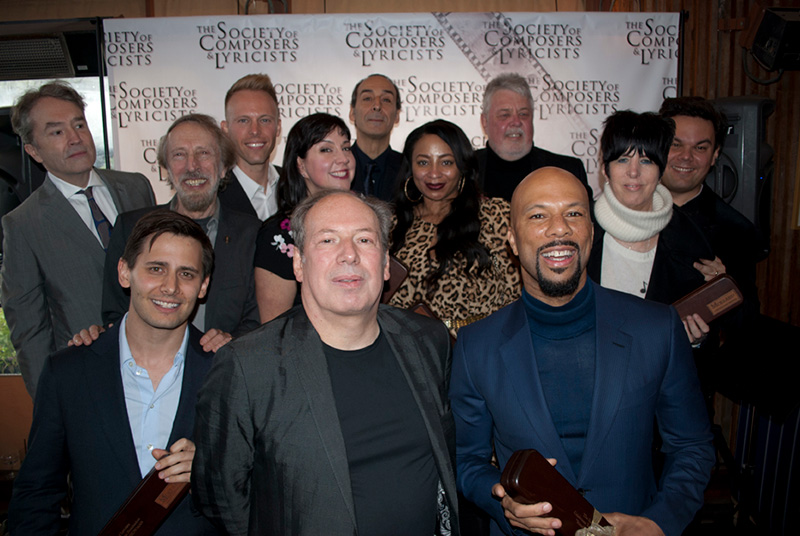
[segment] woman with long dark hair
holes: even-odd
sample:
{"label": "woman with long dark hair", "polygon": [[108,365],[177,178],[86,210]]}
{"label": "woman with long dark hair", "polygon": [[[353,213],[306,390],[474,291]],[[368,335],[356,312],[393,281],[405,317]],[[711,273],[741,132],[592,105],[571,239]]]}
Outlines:
{"label": "woman with long dark hair", "polygon": [[408,136],[403,153],[407,179],[400,183],[394,199],[397,220],[391,236],[392,242],[390,252],[406,265],[410,274],[389,303],[401,307],[409,307],[419,302],[426,303],[455,336],[459,328],[490,314],[519,297],[521,288],[518,268],[512,261],[507,244],[510,207],[506,201],[498,198],[484,198],[477,187],[478,165],[468,138],[459,127],[449,121],[437,120],[421,125]]}
{"label": "woman with long dark hair", "polygon": [[305,197],[324,189],[349,190],[355,171],[355,160],[350,150],[350,132],[343,120],[330,114],[318,113],[303,118],[292,127],[287,138],[281,175],[278,184],[278,212],[264,223],[258,235],[255,259],[255,286],[261,322],[266,322],[278,316],[293,306],[299,299],[298,284],[295,279],[292,266],[294,246],[290,224],[290,217],[293,210]]}

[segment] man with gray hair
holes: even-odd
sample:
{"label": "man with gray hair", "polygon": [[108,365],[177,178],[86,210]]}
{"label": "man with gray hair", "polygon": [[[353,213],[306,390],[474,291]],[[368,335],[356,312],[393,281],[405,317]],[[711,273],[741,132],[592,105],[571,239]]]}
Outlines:
{"label": "man with gray hair", "polygon": [[486,195],[492,197],[500,197],[510,202],[516,186],[530,173],[542,167],[558,167],[570,172],[584,184],[591,200],[593,196],[583,164],[579,159],[546,151],[533,145],[533,120],[534,104],[529,85],[523,77],[515,73],[504,73],[491,80],[486,86],[482,105],[481,124],[488,140],[486,148],[478,150],[476,154],[479,165],[479,184]]}
{"label": "man with gray hair", "polygon": [[[213,245],[216,257],[221,260],[215,266],[205,301],[200,301],[191,323],[206,335],[200,341],[206,351],[215,351],[234,337],[253,329],[260,324],[254,290],[253,260],[255,251],[255,239],[261,222],[254,216],[238,212],[222,205],[216,198],[222,179],[233,164],[235,156],[231,143],[211,116],[201,114],[188,114],[174,121],[160,141],[157,153],[159,165],[167,171],[169,182],[177,193],[169,203],[158,208],[168,208],[192,219],[203,228]],[[103,323],[115,322],[124,314],[129,298],[118,282],[116,268],[127,240],[136,222],[154,207],[122,214],[110,240],[105,266],[103,289]]]}
{"label": "man with gray hair", "polygon": [[93,168],[97,152],[84,113],[85,103],[81,95],[65,82],[56,81],[27,92],[17,100],[12,113],[12,126],[21,139],[26,152],[48,171],[44,183],[18,207],[3,218],[2,304],[27,391],[34,397],[39,376],[48,355],[66,347],[73,333],[88,325],[99,323],[104,259],[111,229],[119,213],[153,205],[155,200],[149,181],[143,175]]}
{"label": "man with gray hair", "polygon": [[232,535],[319,535],[386,534],[416,536],[422,534],[458,534],[456,493],[453,467],[454,447],[453,424],[447,396],[450,362],[449,335],[441,323],[414,313],[379,304],[384,282],[389,276],[388,241],[391,213],[386,203],[349,192],[324,191],[305,199],[295,210],[291,221],[295,236],[294,273],[301,286],[302,304],[220,350],[198,398],[195,433],[196,449],[192,475],[194,504],[221,529]]}

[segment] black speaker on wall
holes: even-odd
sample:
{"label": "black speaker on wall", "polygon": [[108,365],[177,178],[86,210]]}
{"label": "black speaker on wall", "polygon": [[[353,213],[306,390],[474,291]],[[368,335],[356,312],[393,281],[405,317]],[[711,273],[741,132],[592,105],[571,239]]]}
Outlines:
{"label": "black speaker on wall", "polygon": [[781,8],[771,7],[763,10],[762,18],[754,37],[751,49],[752,54],[766,70],[771,71],[779,69],[788,70],[800,70],[800,8]]}
{"label": "black speaker on wall", "polygon": [[766,258],[770,250],[770,238],[772,203],[772,183],[774,167],[773,149],[766,141],[766,120],[774,111],[776,102],[767,98],[752,96],[719,98],[713,101],[715,106],[726,118],[729,126],[723,147],[716,165],[707,178],[705,183],[729,204],[750,220],[756,226],[762,241],[762,255],[759,260]]}

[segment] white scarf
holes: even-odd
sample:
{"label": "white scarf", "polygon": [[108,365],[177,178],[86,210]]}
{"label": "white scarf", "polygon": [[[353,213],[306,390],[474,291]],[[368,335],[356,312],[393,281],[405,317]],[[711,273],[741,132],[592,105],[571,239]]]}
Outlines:
{"label": "white scarf", "polygon": [[659,183],[654,191],[652,211],[638,211],[626,207],[616,199],[610,186],[606,185],[602,193],[596,200],[594,209],[596,219],[602,228],[613,237],[624,242],[638,242],[646,240],[654,236],[666,227],[672,217],[673,199],[668,189]]}

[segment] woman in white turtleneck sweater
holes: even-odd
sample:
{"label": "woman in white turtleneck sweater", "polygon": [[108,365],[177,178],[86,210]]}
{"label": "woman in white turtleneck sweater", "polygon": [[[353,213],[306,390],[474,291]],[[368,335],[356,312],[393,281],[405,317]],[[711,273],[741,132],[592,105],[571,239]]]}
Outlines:
{"label": "woman in white turtleneck sweater", "polygon": [[[674,122],[652,113],[639,114],[629,111],[618,111],[607,119],[601,141],[602,164],[601,171],[605,186],[594,207],[596,221],[594,241],[588,267],[589,275],[602,286],[658,302],[670,304],[702,285],[706,281],[726,269],[714,255],[701,230],[682,214],[674,212],[671,194],[660,182],[667,160],[674,133]],[[694,343],[702,339],[710,329],[698,316],[683,318],[690,341]]]}

